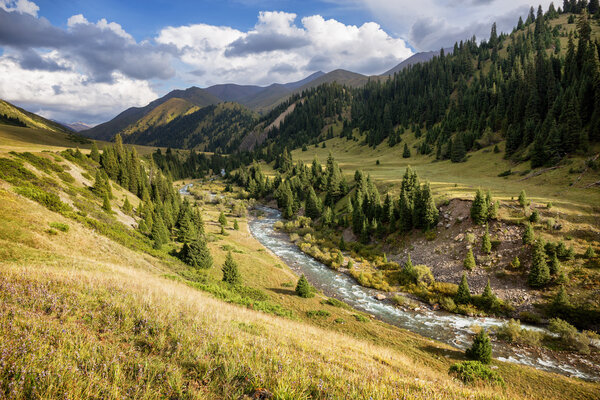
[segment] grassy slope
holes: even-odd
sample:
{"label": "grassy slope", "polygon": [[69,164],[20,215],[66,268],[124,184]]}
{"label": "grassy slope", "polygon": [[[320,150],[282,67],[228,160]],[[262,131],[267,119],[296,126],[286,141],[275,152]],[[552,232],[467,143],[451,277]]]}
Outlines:
{"label": "grassy slope", "polygon": [[[183,398],[235,398],[258,387],[266,387],[280,398],[369,398],[393,398],[404,394],[409,398],[593,398],[599,386],[508,364],[496,363],[502,376],[509,382],[506,389],[483,387],[464,387],[446,375],[449,364],[463,356],[448,347],[378,322],[358,322],[352,316],[352,311],[319,304],[322,298],[300,299],[282,285],[296,280],[288,269],[276,267],[279,262],[248,234],[245,218],[240,219],[241,231],[228,230],[228,235],[210,244],[217,265],[224,260],[224,245],[232,246],[243,253],[233,252],[246,284],[263,290],[275,301],[294,312],[295,320],[279,318],[221,302],[171,277],[184,266],[168,257],[160,259],[130,250],[78,224],[14,194],[5,183],[0,183],[0,320],[1,343],[0,389],[13,380],[12,392],[17,398],[26,396],[28,390],[40,397],[162,398],[172,396]],[[207,232],[215,234],[218,206],[206,206]],[[71,227],[67,233],[47,234],[50,222],[63,222]],[[305,310],[327,309],[332,315],[317,321],[307,318]],[[220,278],[219,268],[215,266],[209,273]],[[335,323],[338,318],[344,319],[344,324]]]}
{"label": "grassy slope", "polygon": [[59,124],[15,106],[3,100],[0,100],[0,113],[21,120],[27,127],[39,129],[43,129],[54,132],[68,132],[68,129]]}
{"label": "grassy slope", "polygon": [[189,101],[179,98],[172,98],[158,106],[133,124],[122,130],[122,135],[127,135],[147,130],[147,129],[154,128],[167,124],[178,116],[189,114],[199,109],[199,107]]}

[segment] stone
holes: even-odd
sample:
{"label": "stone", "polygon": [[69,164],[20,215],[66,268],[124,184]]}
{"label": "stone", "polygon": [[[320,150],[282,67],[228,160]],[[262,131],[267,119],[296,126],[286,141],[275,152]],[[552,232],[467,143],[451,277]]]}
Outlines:
{"label": "stone", "polygon": [[451,225],[449,222],[448,225],[447,223],[445,227],[447,228],[445,229],[449,229],[451,226]]}
{"label": "stone", "polygon": [[385,295],[381,294],[380,295],[379,293],[374,296],[376,300],[377,300],[381,301],[386,300],[387,297]]}

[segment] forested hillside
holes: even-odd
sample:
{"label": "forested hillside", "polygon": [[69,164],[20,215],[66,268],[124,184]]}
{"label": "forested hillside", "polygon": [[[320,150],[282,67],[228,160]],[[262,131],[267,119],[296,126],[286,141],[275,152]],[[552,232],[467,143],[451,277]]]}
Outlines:
{"label": "forested hillside", "polygon": [[[463,161],[468,151],[506,140],[506,156],[518,161],[531,160],[532,167],[557,164],[565,155],[576,152],[587,152],[592,144],[600,140],[600,84],[598,26],[596,3],[566,2],[564,11],[551,5],[547,12],[532,9],[524,22],[521,18],[511,35],[498,33],[494,23],[489,40],[479,41],[475,38],[455,44],[452,55],[441,54],[429,62],[412,66],[396,74],[388,81],[370,81],[364,88],[352,89],[334,85],[326,85],[304,93],[295,111],[287,117],[282,125],[269,133],[270,140],[263,145],[263,156],[270,160],[285,147],[294,148],[309,144],[315,144],[333,135],[331,127],[336,121],[343,121],[342,137],[359,139],[373,147],[383,144],[394,146],[401,142],[403,132],[411,128],[419,140],[416,146],[421,154],[435,154],[437,159],[450,159],[455,162]],[[272,113],[280,112],[288,103],[299,100],[293,98]]]}

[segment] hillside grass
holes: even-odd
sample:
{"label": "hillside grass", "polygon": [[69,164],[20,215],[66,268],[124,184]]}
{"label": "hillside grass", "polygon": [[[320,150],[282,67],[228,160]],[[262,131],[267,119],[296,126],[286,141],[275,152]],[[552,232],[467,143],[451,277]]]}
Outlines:
{"label": "hillside grass", "polygon": [[[66,218],[14,193],[8,184],[0,182],[0,332],[0,393],[13,398],[237,398],[264,386],[278,398],[384,398],[443,399],[560,398],[565,394],[579,399],[594,398],[598,385],[496,361],[500,375],[508,382],[507,389],[490,386],[465,386],[446,373],[453,362],[465,360],[462,354],[452,348],[368,318],[355,319],[356,311],[323,303],[324,296],[304,300],[293,294],[294,274],[250,236],[246,217],[239,218],[240,231],[228,228],[224,237],[215,223],[221,206],[206,204],[204,214],[215,264],[206,274],[212,283],[220,279],[220,266],[227,251],[232,250],[246,286],[264,293],[269,301],[293,313],[284,318],[219,301],[186,277],[193,271],[168,256],[157,258],[117,243],[71,219]],[[69,226],[50,234],[48,226]],[[228,215],[230,228],[234,216]]]}

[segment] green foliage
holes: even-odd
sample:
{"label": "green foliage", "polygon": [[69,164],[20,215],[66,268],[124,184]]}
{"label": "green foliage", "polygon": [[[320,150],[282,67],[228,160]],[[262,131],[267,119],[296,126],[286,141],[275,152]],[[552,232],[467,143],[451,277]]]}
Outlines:
{"label": "green foliage", "polygon": [[306,313],[309,318],[315,318],[317,317],[322,318],[326,318],[332,315],[331,314],[331,313],[325,310],[310,310],[312,311],[307,311]]}
{"label": "green foliage", "polygon": [[463,262],[463,267],[468,270],[470,271],[474,269],[477,265],[475,262],[475,256],[473,256],[473,250],[469,249],[469,251],[467,251],[467,256],[466,256],[464,261]]}
{"label": "green foliage", "polygon": [[303,298],[309,298],[314,297],[314,289],[307,280],[304,275],[301,275],[301,276],[298,281],[296,286],[295,291],[297,295]]}
{"label": "green foliage", "polygon": [[234,230],[240,230],[240,227],[238,222],[237,219],[234,219],[234,223],[233,226]]}
{"label": "green foliage", "polygon": [[219,215],[218,221],[221,226],[221,227],[225,227],[227,224],[227,220],[224,213],[221,211]]}
{"label": "green foliage", "polygon": [[52,193],[31,185],[27,185],[14,188],[15,192],[39,203],[47,208],[52,211],[58,212],[63,214],[69,211],[72,211],[71,207],[60,200],[59,196],[54,193]]}
{"label": "green foliage", "polygon": [[589,347],[590,341],[589,337],[582,333],[578,332],[574,326],[565,321],[558,318],[551,318],[548,329],[552,332],[559,335],[562,343],[569,348],[577,351],[583,354],[588,354],[590,351]]}
{"label": "green foliage", "polygon": [[522,208],[523,208],[527,207],[530,203],[526,195],[525,190],[522,190],[519,195],[518,200],[519,203]]}
{"label": "green foliage", "polygon": [[453,364],[449,369],[449,373],[456,375],[458,379],[462,380],[464,383],[473,384],[479,381],[495,384],[505,387],[505,383],[502,377],[496,372],[486,365],[478,361],[465,361],[465,362]]}
{"label": "green foliage", "polygon": [[492,246],[490,237],[487,225],[486,226],[485,232],[482,238],[482,242],[481,249],[484,254],[490,254],[491,252]]}
{"label": "green foliage", "polygon": [[213,264],[213,260],[205,240],[203,239],[199,239],[184,244],[178,255],[183,262],[197,269],[207,269],[211,268]]}
{"label": "green foliage", "polygon": [[95,141],[92,141],[91,151],[89,157],[94,161],[98,163],[99,163],[100,159],[100,155],[99,150]]}
{"label": "green foliage", "polygon": [[163,220],[159,215],[154,220],[152,227],[151,235],[150,235],[153,242],[153,248],[158,250],[169,241],[169,234]]}
{"label": "green foliage", "polygon": [[471,295],[467,280],[466,274],[463,274],[457,292],[454,297],[454,302],[457,304],[468,304],[471,300]]}
{"label": "green foliage", "polygon": [[527,223],[526,223],[524,232],[522,237],[522,241],[524,245],[532,244],[534,240],[535,237],[533,228],[531,224]]}
{"label": "green foliage", "polygon": [[105,192],[103,198],[103,200],[102,209],[107,212],[110,213],[112,212],[110,200],[108,195],[109,194]]}
{"label": "green foliage", "polygon": [[222,265],[223,279],[222,277],[223,282],[227,283],[231,285],[237,285],[241,284],[241,276],[238,270],[238,267],[230,251],[229,251],[227,255],[223,267]]}
{"label": "green foliage", "polygon": [[545,286],[549,283],[550,279],[550,271],[546,261],[546,257],[543,246],[542,242],[538,240],[533,247],[532,252],[532,262],[528,278],[528,283],[531,287],[536,288],[541,288]]}
{"label": "green foliage", "polygon": [[509,321],[499,327],[496,332],[496,336],[500,339],[510,343],[512,343],[536,347],[541,345],[541,342],[543,338],[543,333],[529,329],[525,329],[521,327],[520,321],[511,318]]}
{"label": "green foliage", "polygon": [[496,308],[498,301],[497,297],[493,294],[490,283],[490,281],[488,278],[486,286],[481,296],[481,301],[483,304],[486,310],[492,310]]}
{"label": "green foliage", "polygon": [[353,317],[359,322],[365,323],[370,321],[371,320],[367,317],[363,315],[359,314],[353,314]]}
{"label": "green foliage", "polygon": [[519,269],[521,267],[521,263],[518,257],[519,256],[515,256],[515,258],[511,261],[510,266],[511,268],[515,269]]}
{"label": "green foliage", "polygon": [[589,259],[596,257],[596,253],[593,247],[590,244],[586,250],[586,251],[583,256],[584,258]]}
{"label": "green foliage", "polygon": [[128,215],[131,215],[133,208],[130,202],[129,201],[128,197],[126,197],[123,206],[123,212]]}
{"label": "green foliage", "polygon": [[407,143],[405,143],[404,146],[402,157],[405,158],[409,158],[411,157],[411,153],[409,148],[408,147]]}
{"label": "green foliage", "polygon": [[553,300],[552,304],[552,308],[556,311],[561,312],[571,306],[569,298],[564,286],[562,284],[559,290]]}
{"label": "green foliage", "polygon": [[553,252],[551,258],[549,266],[549,271],[551,275],[555,276],[559,275],[561,271],[561,267],[560,262],[557,256],[556,252]]}
{"label": "green foliage", "polygon": [[478,189],[477,191],[471,207],[470,214],[472,219],[475,224],[483,225],[487,221],[488,217],[488,206],[486,201],[482,190]]}
{"label": "green foliage", "polygon": [[50,227],[60,231],[63,232],[68,232],[70,228],[69,225],[63,223],[53,222],[49,224]]}
{"label": "green foliage", "polygon": [[486,331],[482,329],[475,337],[472,346],[466,350],[466,356],[471,359],[480,362],[484,364],[490,364],[492,357],[492,347],[490,339]]}
{"label": "green foliage", "polygon": [[529,217],[529,221],[532,223],[538,223],[540,219],[539,216],[539,214],[537,210],[534,210]]}

